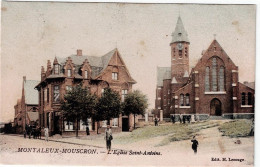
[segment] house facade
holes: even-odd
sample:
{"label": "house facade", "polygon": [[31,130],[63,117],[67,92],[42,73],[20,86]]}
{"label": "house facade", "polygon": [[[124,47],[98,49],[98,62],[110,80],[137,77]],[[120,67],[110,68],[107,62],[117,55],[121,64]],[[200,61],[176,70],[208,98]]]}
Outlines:
{"label": "house facade", "polygon": [[[109,87],[115,91],[117,91],[121,97],[122,101],[127,94],[132,91],[132,85],[136,83],[136,82],[131,76],[118,50],[115,49],[100,57],[94,56],[87,56],[82,54],[82,50],[77,50],[77,53],[65,58],[57,58],[56,56],[52,64],[48,59],[46,71],[42,66],[41,73],[41,82],[36,87],[39,93],[39,120],[41,127],[49,127],[51,135],[60,134],[71,134],[75,133],[76,127],[76,123],[67,121],[63,118],[60,110],[60,106],[66,92],[72,89],[72,87],[82,82],[83,87],[88,87],[91,93],[100,97],[105,88]],[[128,131],[133,125],[133,115],[127,116],[120,115],[118,118],[114,118],[108,122],[107,121],[95,122],[90,118],[85,122],[81,121],[78,128],[81,133],[85,133],[87,125],[92,133],[98,130],[102,132],[109,123],[112,127],[114,131]]]}
{"label": "house facade", "polygon": [[175,30],[172,34],[172,40],[170,44],[171,54],[171,67],[157,67],[157,81],[155,107],[156,114],[164,118],[170,118],[171,115],[190,114],[197,115],[198,118],[202,119],[206,119],[210,116],[220,116],[230,118],[250,118],[254,116],[254,89],[246,84],[239,82],[239,69],[230,58],[220,45],[216,39],[213,40],[207,50],[202,52],[202,56],[194,67],[190,71],[189,62],[190,53],[189,48],[190,42],[186,31],[180,17],[179,17],[176,25]]}
{"label": "house facade", "polygon": [[28,124],[33,125],[37,125],[38,123],[38,115],[39,117],[38,108],[38,91],[34,89],[37,84],[38,86],[39,82],[40,81],[32,80],[26,80],[26,79],[25,75],[23,78],[22,89],[22,95],[21,99],[18,99],[16,105],[14,106],[15,112],[14,121],[14,125],[16,128],[16,133],[23,133],[23,132],[25,129],[25,125]]}

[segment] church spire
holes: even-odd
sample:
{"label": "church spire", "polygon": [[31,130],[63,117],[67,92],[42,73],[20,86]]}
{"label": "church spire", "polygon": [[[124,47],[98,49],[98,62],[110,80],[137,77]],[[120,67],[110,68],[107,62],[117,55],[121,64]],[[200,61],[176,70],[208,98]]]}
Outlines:
{"label": "church spire", "polygon": [[179,15],[178,19],[175,29],[175,30],[172,34],[172,39],[171,44],[177,42],[187,42],[189,43],[188,35],[185,29],[180,16]]}

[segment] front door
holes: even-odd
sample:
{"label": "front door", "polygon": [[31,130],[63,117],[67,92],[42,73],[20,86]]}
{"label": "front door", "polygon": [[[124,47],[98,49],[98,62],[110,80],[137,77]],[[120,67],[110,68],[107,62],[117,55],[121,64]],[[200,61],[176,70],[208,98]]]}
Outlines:
{"label": "front door", "polygon": [[221,116],[221,103],[219,99],[215,98],[211,101],[210,106],[210,115]]}
{"label": "front door", "polygon": [[59,123],[60,121],[60,116],[56,116],[55,114],[54,119],[54,132],[52,133],[57,134],[61,134]]}
{"label": "front door", "polygon": [[129,131],[129,118],[124,118],[123,116],[122,121],[122,131]]}

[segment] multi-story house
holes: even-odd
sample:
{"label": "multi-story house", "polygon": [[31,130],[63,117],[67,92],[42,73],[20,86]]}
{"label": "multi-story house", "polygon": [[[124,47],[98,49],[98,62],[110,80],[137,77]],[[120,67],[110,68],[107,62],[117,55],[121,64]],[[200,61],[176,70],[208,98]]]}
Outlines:
{"label": "multi-story house", "polygon": [[[60,106],[66,92],[72,89],[73,86],[80,83],[89,88],[90,92],[100,97],[105,88],[109,87],[119,93],[123,101],[125,96],[132,91],[132,85],[136,83],[136,82],[131,76],[118,50],[115,49],[100,57],[82,55],[82,50],[77,50],[77,53],[68,57],[64,58],[55,57],[53,64],[48,59],[47,65],[47,69],[41,68],[41,82],[36,87],[39,92],[39,113],[40,125],[43,127],[48,127],[50,131],[51,135],[58,134],[66,134],[75,133],[76,123],[67,121],[63,118],[60,110]],[[125,116],[121,115],[117,118],[114,118],[108,122],[104,121],[98,123],[89,118],[87,122],[80,121],[79,128],[80,133],[84,133],[87,125],[91,131],[97,131],[98,125],[101,125],[101,132],[108,124],[112,125],[113,131],[128,131],[133,125],[133,116]]]}

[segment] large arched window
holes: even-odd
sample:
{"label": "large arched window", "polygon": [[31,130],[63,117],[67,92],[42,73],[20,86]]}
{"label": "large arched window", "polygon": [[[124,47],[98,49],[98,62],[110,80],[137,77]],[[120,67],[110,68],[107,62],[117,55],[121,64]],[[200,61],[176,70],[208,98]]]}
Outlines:
{"label": "large arched window", "polygon": [[182,93],[180,96],[180,106],[184,106],[184,95]]}
{"label": "large arched window", "polygon": [[252,105],[252,93],[250,92],[248,92],[248,105]]}
{"label": "large arched window", "polygon": [[208,67],[206,67],[205,80],[205,90],[206,92],[210,91],[210,84],[209,80],[210,74],[209,75],[210,71],[210,68]]}
{"label": "large arched window", "polygon": [[187,93],[185,98],[186,106],[190,106],[190,97],[188,93]]}
{"label": "large arched window", "polygon": [[243,92],[241,97],[242,101],[242,105],[245,105],[245,93]]}
{"label": "large arched window", "polygon": [[225,66],[223,60],[216,56],[215,56],[211,58],[210,58],[207,63],[206,65],[205,72],[205,92],[218,92],[216,91],[224,92],[225,90]]}

